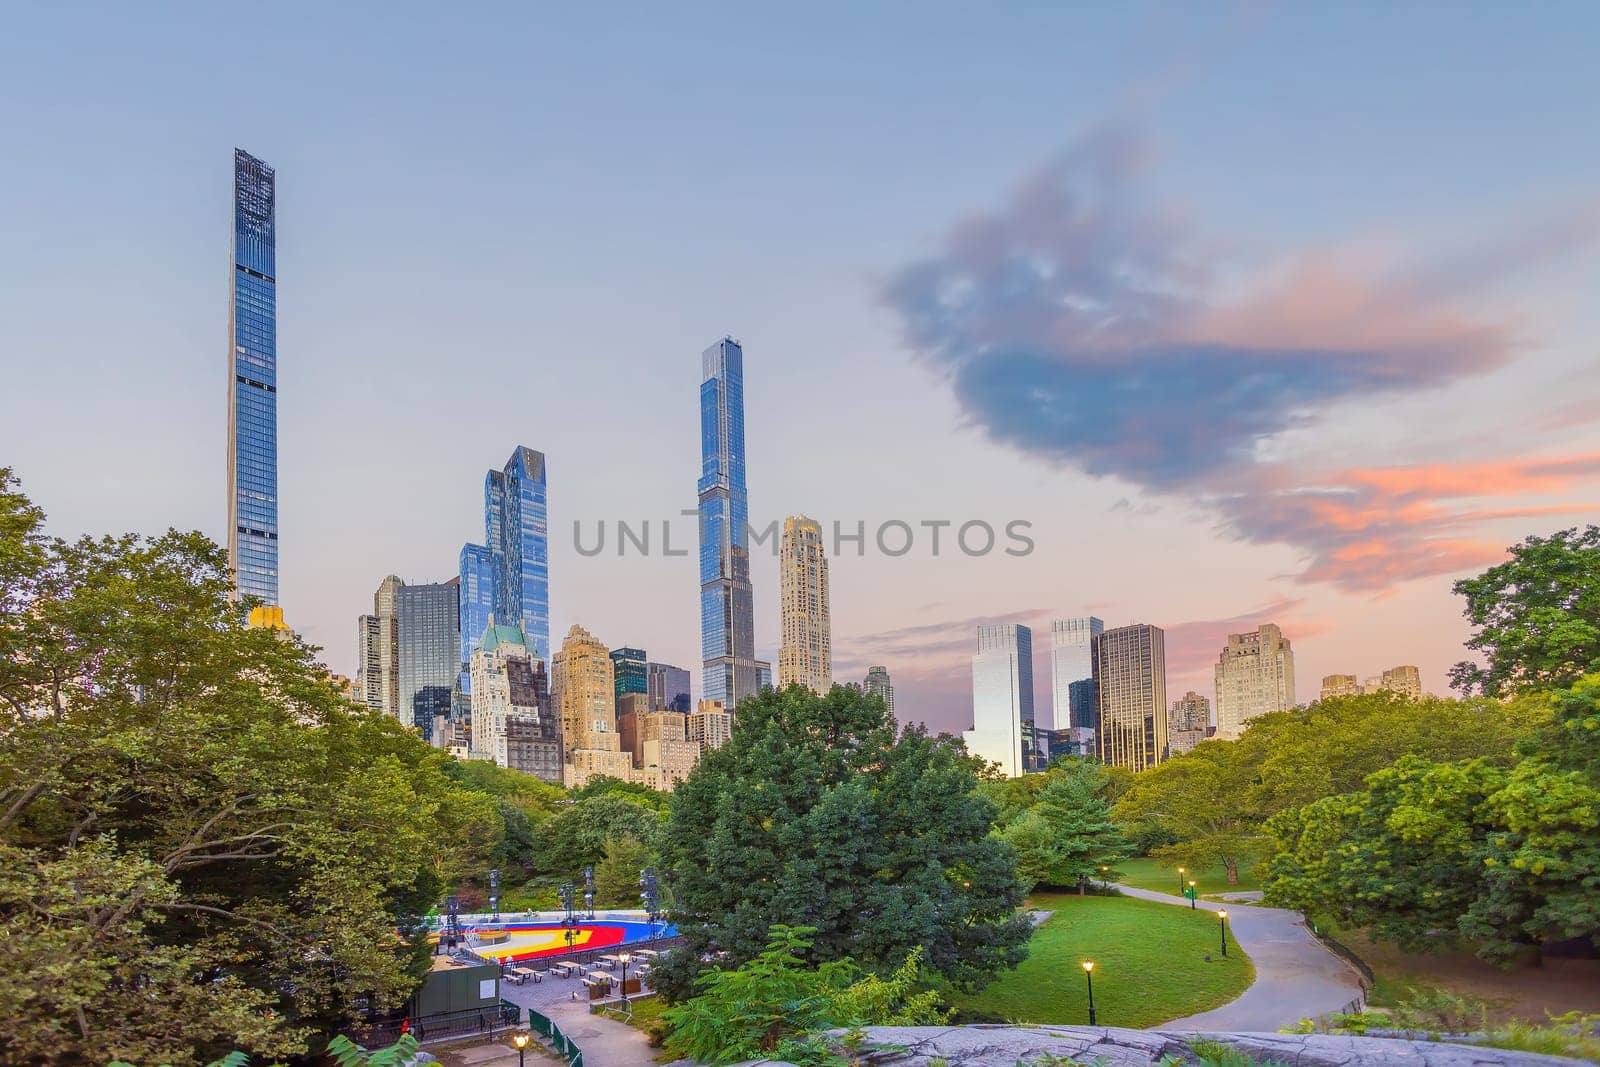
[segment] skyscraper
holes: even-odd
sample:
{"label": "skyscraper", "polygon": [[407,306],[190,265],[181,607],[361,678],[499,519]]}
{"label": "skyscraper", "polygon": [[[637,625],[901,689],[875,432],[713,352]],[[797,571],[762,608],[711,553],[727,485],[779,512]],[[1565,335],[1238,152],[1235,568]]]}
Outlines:
{"label": "skyscraper", "polygon": [[1384,670],[1381,676],[1380,688],[1413,700],[1421,698],[1420,672],[1415,665],[1403,665]]}
{"label": "skyscraper", "polygon": [[[462,620],[475,626],[491,611],[502,625],[521,624],[535,654],[545,659],[550,656],[547,480],[545,455],[525,446],[519,446],[501,470],[489,470],[484,481],[484,545],[465,544],[460,554],[460,576],[463,586]],[[471,650],[464,647],[463,663]]]}
{"label": "skyscraper", "polygon": [[691,710],[690,676],[687,670],[665,663],[649,662],[647,666],[647,681],[648,709],[653,710],[668,710],[687,713]]}
{"label": "skyscraper", "polygon": [[1319,699],[1328,699],[1336,697],[1357,695],[1360,691],[1360,687],[1357,677],[1351,674],[1331,674],[1323,677],[1320,690]]}
{"label": "skyscraper", "polygon": [[1053,723],[1055,732],[1076,731],[1065,736],[1085,746],[1092,745],[1097,716],[1093,666],[1093,644],[1104,631],[1103,621],[1095,616],[1053,620],[1051,658]]}
{"label": "skyscraper", "polygon": [[401,584],[395,592],[394,609],[398,647],[399,720],[415,727],[424,738],[433,738],[436,716],[441,724],[450,714],[452,689],[458,680],[459,658],[458,577],[445,582],[416,585]]}
{"label": "skyscraper", "polygon": [[1210,701],[1204,696],[1191,690],[1173,703],[1169,711],[1169,735],[1168,752],[1169,756],[1190,751],[1211,734],[1210,719]]}
{"label": "skyscraper", "polygon": [[758,689],[754,657],[753,596],[749,573],[747,489],[746,485],[742,347],[731,338],[725,338],[703,351],[700,394],[702,457],[702,472],[698,482],[703,678],[703,698],[721,701],[729,710]]}
{"label": "skyscraper", "polygon": [[770,661],[755,660],[754,664],[755,676],[755,687],[757,691],[773,687],[773,673],[772,666]]}
{"label": "skyscraper", "polygon": [[370,707],[409,725],[414,721],[407,715],[402,715],[399,691],[399,641],[396,612],[397,593],[405,584],[398,576],[389,575],[380,584],[374,595],[374,614],[361,616],[358,621],[358,662],[357,689],[362,700]]}
{"label": "skyscraper", "polygon": [[461,635],[461,656],[460,689],[462,694],[470,697],[471,685],[470,658],[495,614],[494,597],[495,580],[492,554],[485,545],[465,544],[459,554],[458,585],[459,600],[458,607]]}
{"label": "skyscraper", "polygon": [[791,516],[785,520],[780,546],[781,614],[781,640],[778,665],[778,682],[780,686],[800,684],[822,695],[831,690],[831,633],[828,565],[821,527],[815,520],[802,516]]}
{"label": "skyscraper", "polygon": [[894,710],[894,690],[889,672],[885,666],[875,665],[870,666],[863,683],[865,692],[879,696],[883,701],[888,712],[893,716]]}
{"label": "skyscraper", "polygon": [[520,625],[505,626],[488,624],[470,656],[470,669],[474,679],[471,686],[472,738],[471,751],[474,758],[494,760],[497,764],[537,776],[558,785],[563,781],[563,755],[560,735],[551,708],[548,678],[544,661],[533,655]]}
{"label": "skyscraper", "polygon": [[614,671],[608,648],[581,626],[573,624],[560,650],[553,654],[551,674],[552,702],[560,727],[564,752],[564,781],[570,788],[584,785],[593,775],[608,775],[628,782],[632,777],[632,755],[623,752],[617,728]]}
{"label": "skyscraper", "polygon": [[1168,743],[1167,702],[1163,630],[1153,625],[1137,624],[1105,630],[1094,642],[1094,677],[1097,699],[1096,753],[1104,763],[1139,770],[1161,763]]}
{"label": "skyscraper", "polygon": [[1261,715],[1295,707],[1294,659],[1290,643],[1275,624],[1263,624],[1256,631],[1229,635],[1214,670],[1216,701],[1217,737],[1230,740],[1239,737],[1247,721]]}
{"label": "skyscraper", "polygon": [[[237,148],[234,157],[232,263],[232,293],[230,305],[230,338],[228,491],[229,503],[228,543],[229,565],[235,574],[235,596],[256,597],[268,608],[279,605],[279,554],[276,393],[275,171],[269,165]],[[281,624],[281,611],[253,615],[252,624]]]}
{"label": "skyscraper", "polygon": [[996,764],[1010,778],[1035,769],[1031,629],[1021,624],[992,624],[978,627],[978,649],[972,660],[973,728],[963,733],[968,751]]}
{"label": "skyscraper", "polygon": [[622,647],[610,651],[613,668],[615,695],[619,702],[626,694],[648,694],[648,682],[647,655],[645,650],[627,647]]}

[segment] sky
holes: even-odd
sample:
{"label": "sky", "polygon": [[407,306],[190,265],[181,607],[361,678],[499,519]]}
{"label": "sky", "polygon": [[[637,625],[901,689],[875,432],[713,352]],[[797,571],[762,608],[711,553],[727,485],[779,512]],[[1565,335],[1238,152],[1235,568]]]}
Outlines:
{"label": "sky", "polygon": [[[1048,620],[1085,614],[1167,630],[1169,696],[1212,691],[1210,667],[1228,634],[1276,621],[1295,646],[1299,699],[1315,699],[1319,677],[1413,663],[1437,693],[1468,632],[1450,582],[1498,561],[1512,542],[1600,516],[1600,147],[1597,7],[1558,1],[1523,10],[1488,3],[1123,5],[888,3],[877,5],[309,5],[37,5],[12,13],[0,48],[0,465],[12,465],[58,535],[193,528],[225,541],[231,153],[241,146],[277,168],[281,596],[288,620],[339,672],[354,673],[356,623],[383,577],[446,580],[463,542],[482,538],[481,480],[521,443],[546,453],[550,480],[552,633],[580,622],[607,643],[695,669],[699,662],[695,556],[664,555],[693,542],[701,350],[726,334],[745,345],[749,503],[757,527],[796,513],[869,534],[831,562],[835,677],[888,665],[901,718],[956,731],[970,725],[970,658],[981,621],[1033,624],[1039,721],[1049,722]],[[754,560],[758,655],[777,658],[777,563],[767,545]],[[997,529],[995,551],[966,556],[950,535],[968,521]],[[616,521],[653,526],[652,552],[616,554]],[[887,555],[872,534],[893,520],[913,528],[911,551]],[[1008,556],[1010,522],[1023,522],[1033,551]]]}

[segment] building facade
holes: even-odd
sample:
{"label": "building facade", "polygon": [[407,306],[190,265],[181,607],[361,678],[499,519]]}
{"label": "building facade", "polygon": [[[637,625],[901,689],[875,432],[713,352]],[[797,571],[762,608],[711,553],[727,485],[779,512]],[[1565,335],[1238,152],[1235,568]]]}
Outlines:
{"label": "building facade", "polygon": [[564,752],[564,781],[570,788],[584,785],[592,776],[605,775],[627,781],[632,779],[632,756],[622,751],[621,740],[617,732],[614,671],[609,649],[581,626],[574,624],[552,660],[551,680],[552,700],[561,733]]}
{"label": "building facade", "polygon": [[257,598],[266,606],[279,605],[279,554],[277,444],[275,205],[275,172],[271,166],[237,148],[234,157],[232,264],[230,319],[228,447],[228,559],[235,578],[235,596]]}
{"label": "building facade", "polygon": [[756,684],[756,691],[772,688],[774,681],[773,669],[770,661],[755,660],[754,664]]}
{"label": "building facade", "polygon": [[874,665],[869,668],[862,685],[863,690],[867,693],[876,695],[882,699],[889,714],[894,715],[894,690],[890,674],[885,666]]}
{"label": "building facade", "polygon": [[1172,704],[1169,713],[1169,733],[1168,756],[1187,752],[1212,735],[1210,702],[1206,697],[1191,690]]}
{"label": "building facade", "polygon": [[458,578],[443,583],[403,584],[395,590],[395,609],[398,655],[399,721],[414,726],[423,737],[432,740],[437,725],[441,731],[450,714],[452,689],[457,680],[459,660]]}
{"label": "building facade", "polygon": [[488,548],[482,545],[468,544],[463,546],[458,558],[459,598],[458,612],[461,635],[461,695],[470,701],[470,660],[476,645],[495,616],[494,593],[495,584],[493,558]]}
{"label": "building facade", "polygon": [[550,657],[547,470],[544,453],[519,445],[501,470],[489,470],[484,481],[484,543],[464,545],[460,557],[464,601],[462,611],[463,623],[475,626],[491,612],[501,624],[520,623],[535,654],[541,659]]}
{"label": "building facade", "polygon": [[401,713],[399,669],[399,641],[396,605],[397,591],[406,584],[397,576],[389,575],[380,584],[374,595],[374,614],[358,617],[358,669],[356,688],[360,699],[371,708],[408,724],[412,721]]}
{"label": "building facade", "polygon": [[992,624],[978,627],[978,647],[972,661],[973,727],[963,734],[968,752],[997,764],[1004,775],[1014,777],[1038,769],[1034,725],[1031,628],[1018,624]]}
{"label": "building facade", "polygon": [[1356,676],[1351,674],[1334,674],[1323,677],[1319,694],[1319,699],[1357,695],[1361,688]]}
{"label": "building facade", "polygon": [[1143,623],[1104,630],[1094,643],[1093,673],[1097,700],[1096,754],[1106,764],[1141,770],[1161,763],[1168,745],[1167,702],[1165,671],[1164,634],[1160,628]]}
{"label": "building facade", "polygon": [[1404,665],[1387,669],[1381,674],[1380,686],[1383,690],[1394,693],[1413,700],[1420,699],[1423,695],[1418,667],[1411,665]]}
{"label": "building facade", "polygon": [[653,710],[670,710],[687,713],[692,709],[689,672],[682,668],[663,663],[649,662],[647,666],[647,690],[649,707]]}
{"label": "building facade", "polygon": [[470,749],[471,758],[486,759],[559,785],[563,779],[563,753],[559,728],[553,715],[547,671],[544,662],[535,656],[521,625],[496,625],[491,619],[470,656],[472,727]]}
{"label": "building facade", "polygon": [[731,739],[731,716],[719,700],[700,699],[694,712],[689,713],[686,725],[687,739],[700,743],[705,750],[719,748]]}
{"label": "building facade", "polygon": [[627,647],[621,647],[610,652],[613,668],[615,695],[620,704],[621,698],[628,694],[648,694],[648,666],[647,655],[644,650]]}
{"label": "building facade", "polygon": [[1077,752],[1092,752],[1097,715],[1097,701],[1093,671],[1093,644],[1104,631],[1103,621],[1093,616],[1053,620],[1051,626],[1051,687],[1053,724],[1058,744],[1052,747],[1048,758],[1065,753],[1068,747]]}
{"label": "building facade", "polygon": [[721,701],[730,710],[758,690],[754,653],[753,594],[750,578],[748,534],[748,500],[746,484],[742,347],[731,338],[725,338],[705,350],[702,356],[701,411],[702,472],[697,484],[700,540],[700,577],[703,698]]}
{"label": "building facade", "polygon": [[791,516],[785,520],[780,543],[781,639],[778,663],[778,685],[799,684],[821,695],[832,688],[831,661],[831,636],[828,563],[821,526],[814,520],[803,516]]}
{"label": "building facade", "polygon": [[1216,701],[1217,737],[1224,739],[1237,739],[1249,720],[1268,713],[1293,708],[1296,702],[1293,650],[1290,643],[1275,624],[1263,624],[1255,631],[1229,635],[1214,670]]}

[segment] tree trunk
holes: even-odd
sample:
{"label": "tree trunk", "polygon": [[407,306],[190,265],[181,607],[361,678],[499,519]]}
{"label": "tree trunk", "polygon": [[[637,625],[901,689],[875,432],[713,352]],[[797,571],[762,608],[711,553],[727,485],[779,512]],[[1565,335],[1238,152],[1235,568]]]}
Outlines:
{"label": "tree trunk", "polygon": [[1080,875],[1079,890],[1080,896],[1085,896],[1086,894],[1087,879],[1081,876]]}
{"label": "tree trunk", "polygon": [[1232,860],[1224,860],[1228,885],[1235,886],[1239,885],[1237,861]]}

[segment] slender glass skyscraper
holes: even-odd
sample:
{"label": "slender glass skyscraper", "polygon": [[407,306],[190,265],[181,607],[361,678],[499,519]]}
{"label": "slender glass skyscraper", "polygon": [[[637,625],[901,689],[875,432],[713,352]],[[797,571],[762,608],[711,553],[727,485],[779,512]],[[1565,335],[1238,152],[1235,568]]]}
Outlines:
{"label": "slender glass skyscraper", "polygon": [[491,612],[497,625],[521,626],[534,657],[546,660],[550,657],[547,482],[544,454],[520,445],[501,470],[489,470],[484,483],[484,544],[465,544],[459,560],[462,691],[470,694],[469,660],[483,634]]}
{"label": "slender glass skyscraper", "polygon": [[235,149],[234,172],[230,342],[228,491],[229,497],[228,550],[238,596],[254,596],[270,606],[279,604],[279,547],[276,430],[276,373],[275,170],[242,150]]}
{"label": "slender glass skyscraper", "polygon": [[753,647],[753,594],[749,575],[748,504],[746,483],[742,347],[733,338],[725,338],[703,351],[701,388],[702,472],[698,485],[703,672],[703,698],[722,702],[730,710],[758,689]]}
{"label": "slender glass skyscraper", "polygon": [[1021,624],[987,624],[978,626],[978,650],[972,661],[973,728],[963,733],[968,752],[998,764],[1002,773],[1011,778],[1036,770],[1031,629]]}

